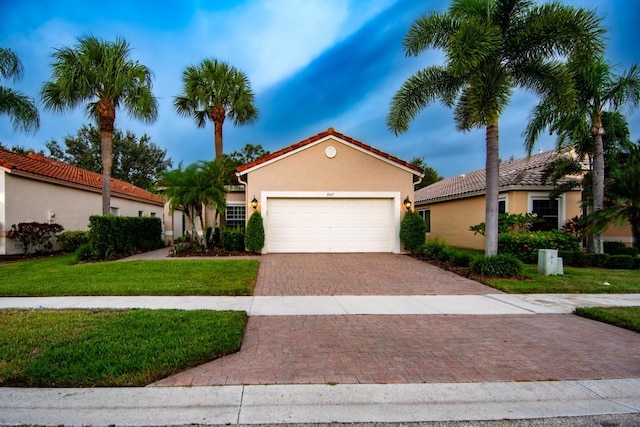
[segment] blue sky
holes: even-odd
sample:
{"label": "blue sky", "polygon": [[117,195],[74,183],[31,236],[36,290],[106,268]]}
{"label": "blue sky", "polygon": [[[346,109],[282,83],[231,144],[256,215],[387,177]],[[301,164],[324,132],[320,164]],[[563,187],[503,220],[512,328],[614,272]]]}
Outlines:
{"label": "blue sky", "polygon": [[[196,65],[207,57],[224,60],[244,71],[252,83],[261,117],[256,124],[236,127],[229,121],[224,125],[224,151],[240,150],[247,143],[260,144],[267,150],[274,151],[331,128],[408,161],[420,156],[441,175],[447,177],[483,168],[485,158],[484,129],[463,133],[455,130],[452,111],[438,104],[428,107],[412,123],[407,133],[396,136],[386,128],[386,117],[392,97],[406,79],[423,67],[441,63],[442,57],[438,51],[428,51],[418,57],[406,58],[402,50],[402,41],[410,25],[420,16],[432,10],[446,10],[449,0],[255,0],[107,1],[102,3],[61,0],[0,0],[0,46],[11,48],[19,55],[26,70],[20,82],[1,82],[37,99],[42,83],[50,78],[50,56],[55,48],[74,45],[78,37],[89,33],[108,41],[122,36],[132,47],[131,57],[149,67],[154,72],[154,93],[159,101],[159,118],[155,124],[144,124],[131,120],[122,110],[115,121],[118,128],[149,135],[154,143],[166,150],[176,166],[181,161],[186,163],[214,158],[212,125],[197,129],[192,119],[178,116],[172,106],[173,98],[182,91],[181,74],[187,65]],[[597,10],[609,30],[607,57],[621,72],[640,60],[639,0],[564,0],[564,2]],[[6,116],[0,116],[0,142],[7,146],[19,145],[39,149],[52,139],[61,142],[89,121],[81,108],[62,114],[43,111],[41,107],[41,128],[37,133],[28,135],[14,132]],[[500,122],[500,157],[504,159],[525,156],[521,135],[536,99],[530,94],[516,90]],[[628,116],[633,140],[640,139],[640,112]],[[553,148],[556,142],[553,137],[543,136],[535,150]]]}

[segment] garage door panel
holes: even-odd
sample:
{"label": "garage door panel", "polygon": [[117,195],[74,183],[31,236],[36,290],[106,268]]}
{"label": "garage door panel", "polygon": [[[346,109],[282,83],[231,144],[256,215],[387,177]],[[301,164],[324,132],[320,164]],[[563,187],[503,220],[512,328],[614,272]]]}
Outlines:
{"label": "garage door panel", "polygon": [[268,207],[266,236],[268,252],[392,252],[394,237],[393,214],[393,199],[304,199],[270,198],[267,202]]}

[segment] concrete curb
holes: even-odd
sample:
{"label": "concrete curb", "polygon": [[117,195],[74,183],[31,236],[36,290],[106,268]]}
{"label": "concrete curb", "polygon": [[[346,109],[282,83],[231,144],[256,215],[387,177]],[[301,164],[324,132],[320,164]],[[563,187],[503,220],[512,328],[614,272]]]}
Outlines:
{"label": "concrete curb", "polygon": [[125,425],[130,426],[196,424],[222,425],[296,423],[397,422],[468,421],[627,414],[640,413],[640,378],[630,379],[519,383],[393,384],[357,385],[260,385],[211,387],[48,389],[0,388],[0,424],[77,425]]}

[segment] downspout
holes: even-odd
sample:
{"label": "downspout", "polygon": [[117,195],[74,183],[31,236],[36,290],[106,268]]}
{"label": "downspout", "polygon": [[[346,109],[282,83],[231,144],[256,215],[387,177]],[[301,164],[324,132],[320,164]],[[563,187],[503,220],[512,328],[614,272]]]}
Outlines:
{"label": "downspout", "polygon": [[[247,187],[248,183],[247,182],[242,180],[242,175],[238,172],[235,173],[239,183],[245,187],[245,208],[248,212],[248,198]],[[247,219],[247,215],[245,215],[245,224],[246,226]]]}

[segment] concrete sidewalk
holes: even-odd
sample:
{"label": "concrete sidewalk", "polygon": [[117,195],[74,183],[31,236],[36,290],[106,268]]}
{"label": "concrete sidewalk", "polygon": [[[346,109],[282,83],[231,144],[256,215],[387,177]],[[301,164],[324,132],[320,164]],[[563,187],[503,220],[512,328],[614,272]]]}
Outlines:
{"label": "concrete sidewalk", "polygon": [[576,307],[613,306],[640,306],[640,294],[488,294],[484,295],[407,295],[351,296],[347,295],[331,296],[264,296],[242,297],[152,296],[116,296],[98,297],[94,296],[54,297],[0,297],[0,308],[124,308],[236,310],[245,311],[251,316],[314,315],[359,315],[363,314],[390,315],[420,315],[443,314],[479,315],[514,314],[554,314],[571,313]]}
{"label": "concrete sidewalk", "polygon": [[[361,422],[392,423],[443,421],[514,420],[538,418],[607,415],[608,425],[612,425],[616,415],[640,414],[640,379],[515,383],[328,385],[297,385],[147,388],[32,389],[16,388],[0,388],[0,425],[28,424],[45,425],[125,425],[129,426],[205,424],[228,425],[251,424],[308,423],[338,423]],[[631,423],[640,422],[640,416],[630,416]]]}

